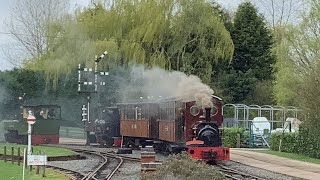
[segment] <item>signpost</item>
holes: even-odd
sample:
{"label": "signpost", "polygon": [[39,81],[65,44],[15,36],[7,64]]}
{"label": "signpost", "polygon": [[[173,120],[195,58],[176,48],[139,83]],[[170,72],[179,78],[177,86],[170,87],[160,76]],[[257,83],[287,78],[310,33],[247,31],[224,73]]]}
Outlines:
{"label": "signpost", "polygon": [[45,155],[28,155],[27,160],[28,160],[27,165],[33,165],[42,166],[47,164],[47,156]]}
{"label": "signpost", "polygon": [[28,127],[28,150],[27,154],[30,155],[32,154],[31,149],[31,138],[32,126],[36,121],[36,119],[33,114],[31,110],[27,112],[29,112],[29,114],[27,119]]}

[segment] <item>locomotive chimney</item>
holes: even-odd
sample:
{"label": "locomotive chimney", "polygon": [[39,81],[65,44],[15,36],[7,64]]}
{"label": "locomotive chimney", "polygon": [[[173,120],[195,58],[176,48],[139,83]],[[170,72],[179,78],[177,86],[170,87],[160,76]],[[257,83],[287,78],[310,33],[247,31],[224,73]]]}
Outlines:
{"label": "locomotive chimney", "polygon": [[211,108],[205,108],[206,117],[206,121],[209,122],[210,122],[211,118],[210,119],[211,113]]}

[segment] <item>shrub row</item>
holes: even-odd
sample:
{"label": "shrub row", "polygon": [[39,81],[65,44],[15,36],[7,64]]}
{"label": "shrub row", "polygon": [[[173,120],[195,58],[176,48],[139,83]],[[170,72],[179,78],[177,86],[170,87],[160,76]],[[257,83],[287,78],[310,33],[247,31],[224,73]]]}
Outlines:
{"label": "shrub row", "polygon": [[237,134],[241,134],[240,135],[241,144],[242,144],[247,140],[248,136],[248,134],[246,133],[244,128],[224,128],[223,137],[223,146],[228,147],[236,147],[237,141]]}
{"label": "shrub row", "polygon": [[[277,151],[279,151],[291,153],[295,153],[304,155],[315,158],[320,158],[320,137],[313,133],[308,128],[300,127],[300,128],[299,132],[295,133],[274,133],[272,134],[269,142],[270,146],[270,149]],[[280,140],[281,142],[281,147],[280,144]]]}

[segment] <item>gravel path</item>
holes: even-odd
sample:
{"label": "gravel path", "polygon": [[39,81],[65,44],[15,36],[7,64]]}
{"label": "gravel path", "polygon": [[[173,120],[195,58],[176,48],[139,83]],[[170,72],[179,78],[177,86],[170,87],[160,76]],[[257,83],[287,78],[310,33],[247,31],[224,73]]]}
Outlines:
{"label": "gravel path", "polygon": [[254,167],[238,163],[239,162],[231,161],[227,161],[222,163],[224,164],[224,165],[230,168],[243,172],[248,174],[253,175],[269,180],[303,180],[299,178],[292,177],[285,175],[273,172],[259,168]]}
{"label": "gravel path", "polygon": [[274,172],[284,174],[290,177],[296,177],[302,179],[319,180],[320,174],[320,165],[318,164],[304,162],[290,159],[273,155],[262,153],[259,151],[253,151],[245,149],[231,149],[231,160],[247,165],[264,169]]}

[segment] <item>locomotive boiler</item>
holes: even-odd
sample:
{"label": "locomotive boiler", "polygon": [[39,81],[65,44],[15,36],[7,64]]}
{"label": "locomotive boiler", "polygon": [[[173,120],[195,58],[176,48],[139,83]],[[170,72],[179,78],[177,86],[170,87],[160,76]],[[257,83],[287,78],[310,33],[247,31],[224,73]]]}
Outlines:
{"label": "locomotive boiler", "polygon": [[[172,153],[178,153],[182,151],[186,151],[193,158],[209,162],[219,160],[230,160],[229,147],[222,147],[222,142],[221,138],[222,134],[222,128],[221,126],[223,122],[222,109],[222,99],[216,96],[212,96],[211,100],[213,107],[203,108],[197,105],[195,101],[187,102],[177,98],[163,99],[151,102],[118,103],[116,108],[113,109],[112,113],[117,112],[118,116],[111,116],[118,119],[112,119],[113,124],[120,123],[114,128],[119,128],[119,134],[122,139],[122,145],[125,147],[144,147],[151,144],[157,151]],[[112,138],[110,133],[104,139]],[[101,132],[98,133],[101,138]],[[112,130],[112,127],[107,128]]]}

